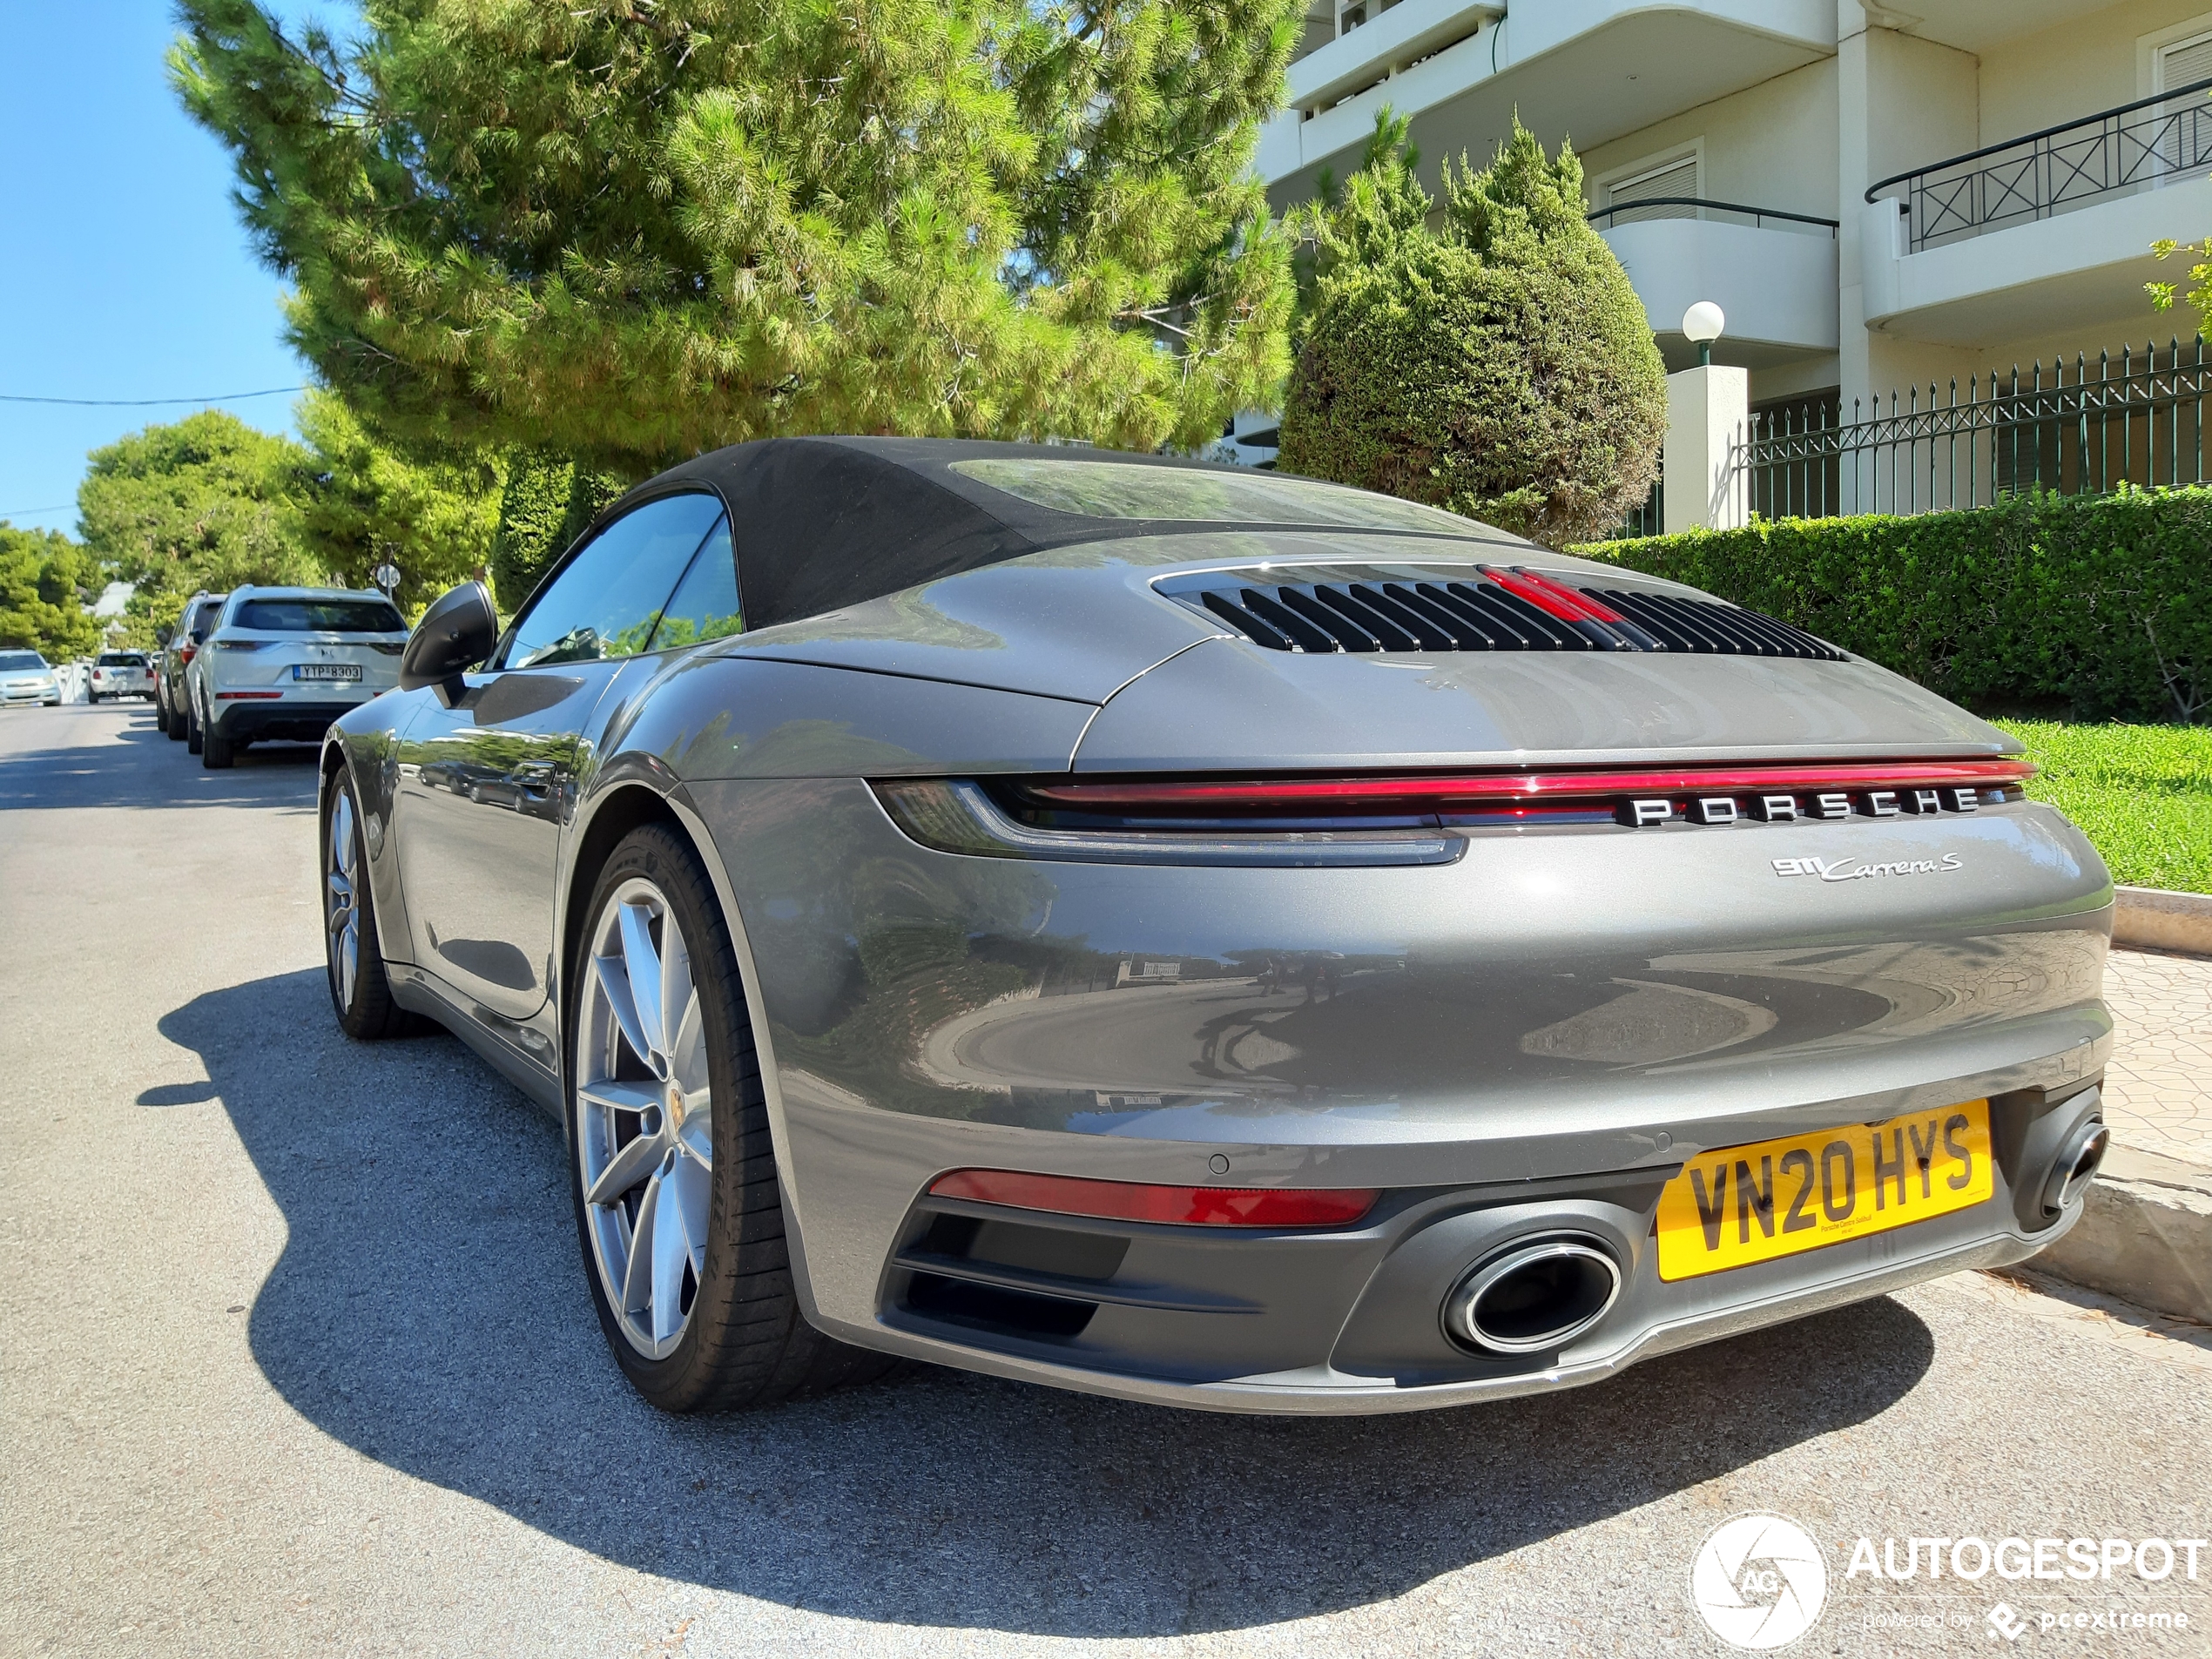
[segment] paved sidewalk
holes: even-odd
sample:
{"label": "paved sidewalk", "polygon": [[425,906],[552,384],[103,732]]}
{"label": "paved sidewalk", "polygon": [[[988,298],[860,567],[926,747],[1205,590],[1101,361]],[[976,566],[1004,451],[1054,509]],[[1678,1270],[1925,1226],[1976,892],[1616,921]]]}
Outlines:
{"label": "paved sidewalk", "polygon": [[2107,1072],[2103,1111],[2117,1141],[2127,1147],[2173,1157],[2202,1167],[2212,1167],[2212,960],[2155,950],[2115,948],[2110,953],[2104,992],[2116,1023],[2115,1049]]}

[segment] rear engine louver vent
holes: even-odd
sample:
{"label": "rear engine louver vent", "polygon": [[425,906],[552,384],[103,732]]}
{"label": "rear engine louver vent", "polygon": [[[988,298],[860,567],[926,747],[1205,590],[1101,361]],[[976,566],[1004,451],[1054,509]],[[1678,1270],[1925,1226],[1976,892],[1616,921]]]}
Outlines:
{"label": "rear engine louver vent", "polygon": [[1207,586],[1174,594],[1267,649],[1316,653],[1522,651],[1632,651],[1841,660],[1844,654],[1787,624],[1723,602],[1611,589],[1574,587],[1533,570],[1483,567],[1476,579],[1421,579],[1378,574],[1375,579],[1294,584]]}

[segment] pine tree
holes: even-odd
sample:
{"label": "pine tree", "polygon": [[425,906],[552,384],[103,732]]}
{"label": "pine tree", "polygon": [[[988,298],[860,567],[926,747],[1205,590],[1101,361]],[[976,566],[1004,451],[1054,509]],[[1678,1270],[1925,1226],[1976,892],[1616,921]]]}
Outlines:
{"label": "pine tree", "polygon": [[153,425],[91,452],[78,492],[78,515],[89,551],[122,579],[138,584],[126,612],[133,639],[142,643],[155,626],[173,622],[180,600],[200,588],[220,592],[239,583],[315,584],[328,579],[320,562],[303,544],[292,502],[312,464],[307,451],[287,438],[257,430],[222,410],[202,410],[178,422]]}
{"label": "pine tree", "polygon": [[103,630],[86,610],[105,583],[87,551],[59,531],[25,529],[0,520],[0,648],[28,648],[40,651],[50,663],[64,662],[97,650]]}
{"label": "pine tree", "polygon": [[410,612],[487,565],[500,509],[504,465],[496,454],[448,447],[421,452],[386,441],[359,420],[334,394],[318,389],[301,400],[296,419],[309,451],[307,469],[293,490],[294,520],[302,545],[342,585],[363,590],[372,584],[374,569],[388,559],[401,573],[396,599]]}
{"label": "pine tree", "polygon": [[241,209],[266,257],[293,282],[290,337],[327,384],[372,423],[400,438],[548,448],[633,477],[702,448],[762,435],[820,431],[1082,437],[1128,448],[1205,442],[1238,405],[1272,395],[1286,367],[1290,256],[1248,164],[1298,27],[1297,0],[368,0],[363,37],[347,47],[313,27],[292,37],[257,0],[184,0],[172,75],[189,111],[235,152]]}

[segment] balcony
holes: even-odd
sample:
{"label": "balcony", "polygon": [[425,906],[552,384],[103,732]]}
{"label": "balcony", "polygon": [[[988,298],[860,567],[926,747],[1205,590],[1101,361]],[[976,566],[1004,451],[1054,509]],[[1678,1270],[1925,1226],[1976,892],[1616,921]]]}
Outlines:
{"label": "balcony", "polygon": [[1557,0],[1513,8],[1476,0],[1401,0],[1386,10],[1366,7],[1371,20],[1321,45],[1290,66],[1286,109],[1263,127],[1254,165],[1280,206],[1304,199],[1324,165],[1345,172],[1372,131],[1375,113],[1385,104],[1413,119],[1411,139],[1430,158],[1467,152],[1479,162],[1509,132],[1514,107],[1541,119],[1547,143],[1568,132],[1582,151],[1834,53],[1837,12],[1832,0]]}
{"label": "balcony", "polygon": [[1838,349],[1837,220],[1705,199],[1662,198],[1612,204],[1588,217],[1625,267],[1671,369],[1689,367],[1695,354],[1680,333],[1683,313],[1699,300],[1720,304],[1728,320],[1727,332],[1715,354],[1725,361],[1756,369]]}
{"label": "balcony", "polygon": [[2149,327],[2144,282],[2175,274],[2151,259],[2148,246],[2157,238],[2198,239],[2212,229],[2212,80],[2205,80],[1880,180],[1866,192],[1860,248],[1867,324],[1905,337],[1966,346],[2005,344],[2054,331],[2074,332],[2109,322]]}

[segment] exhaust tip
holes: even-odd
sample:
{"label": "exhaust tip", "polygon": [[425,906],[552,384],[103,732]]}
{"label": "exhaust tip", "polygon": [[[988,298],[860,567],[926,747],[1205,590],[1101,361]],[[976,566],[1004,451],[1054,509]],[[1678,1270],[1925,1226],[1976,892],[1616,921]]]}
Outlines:
{"label": "exhaust tip", "polygon": [[1447,1330],[1459,1341],[1496,1353],[1523,1354],[1552,1350],[1594,1326],[1609,1312],[1620,1295],[1622,1274],[1613,1255],[1595,1240],[1582,1236],[1555,1235],[1519,1244],[1477,1267],[1447,1298],[1443,1312]]}
{"label": "exhaust tip", "polygon": [[2093,1119],[2079,1126],[2068,1138],[2054,1163],[2041,1198],[2046,1214],[2055,1217],[2082,1194],[2097,1173],[2110,1143],[2109,1130],[2100,1121]]}

